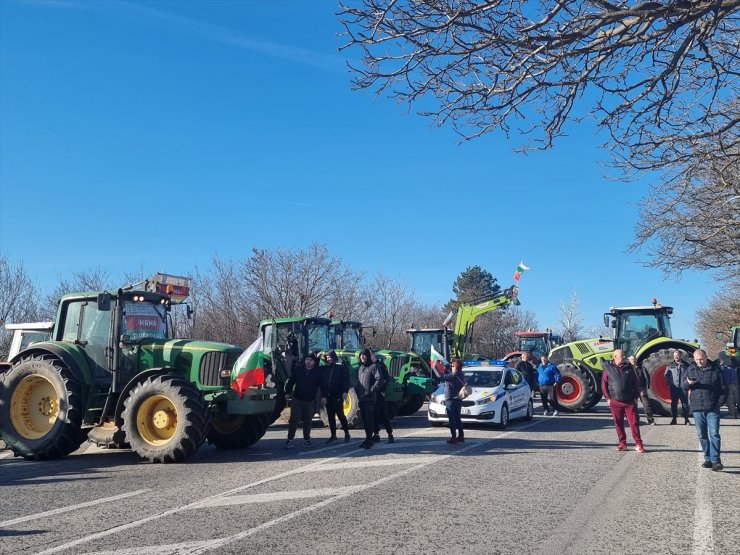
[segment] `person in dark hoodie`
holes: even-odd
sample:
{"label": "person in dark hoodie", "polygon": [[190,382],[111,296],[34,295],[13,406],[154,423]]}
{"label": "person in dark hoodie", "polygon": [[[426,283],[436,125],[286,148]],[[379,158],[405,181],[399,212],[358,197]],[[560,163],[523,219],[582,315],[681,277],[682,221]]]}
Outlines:
{"label": "person in dark hoodie", "polygon": [[694,362],[686,369],[686,378],[682,385],[683,390],[688,393],[689,405],[694,417],[694,421],[704,458],[703,467],[716,471],[724,470],[721,460],[720,415],[720,407],[724,404],[727,393],[727,389],[721,369],[714,363],[710,363],[704,350],[698,349],[693,353]]}
{"label": "person in dark hoodie", "polygon": [[311,446],[310,436],[312,421],[316,408],[316,400],[317,392],[321,389],[321,404],[327,403],[323,387],[321,372],[318,368],[316,354],[308,353],[305,358],[303,364],[297,367],[285,384],[285,392],[292,395],[288,434],[285,448],[293,448],[295,435],[299,419],[303,421],[303,435],[305,448]]}
{"label": "person in dark hoodie", "polygon": [[447,440],[447,443],[454,444],[464,442],[464,432],[461,417],[462,401],[459,397],[460,390],[467,383],[462,372],[462,362],[458,359],[453,359],[451,362],[452,373],[441,373],[433,364],[432,369],[436,376],[440,381],[445,383],[445,391],[444,395],[446,411],[449,423],[451,438]]}
{"label": "person in dark hoodie", "polygon": [[350,442],[350,437],[347,419],[344,413],[343,403],[348,399],[349,385],[349,370],[345,365],[340,363],[335,351],[331,350],[325,354],[325,358],[326,364],[322,367],[322,371],[325,395],[327,400],[326,407],[331,436],[327,443],[332,443],[337,441],[336,430],[336,418],[338,418],[342,429],[344,433],[344,443]]}
{"label": "person in dark hoodie", "polygon": [[380,442],[380,426],[383,425],[388,436],[388,443],[394,443],[393,431],[388,413],[386,398],[386,390],[390,377],[387,367],[381,359],[376,357],[376,365],[381,374],[383,381],[383,385],[377,390],[376,405],[376,418],[373,439],[374,442]]}
{"label": "person in dark hoodie", "polygon": [[377,391],[384,386],[382,375],[376,364],[372,361],[373,357],[372,352],[368,349],[364,349],[359,356],[360,362],[355,390],[357,395],[361,414],[363,419],[366,438],[360,446],[367,449],[373,446],[373,441],[372,437],[375,429],[376,403]]}
{"label": "person in dark hoodie", "polygon": [[624,427],[624,419],[626,415],[637,451],[641,453],[645,451],[640,432],[637,405],[637,400],[640,394],[638,378],[633,367],[625,357],[622,349],[616,349],[613,353],[612,361],[603,361],[602,386],[603,394],[609,406],[615,426],[619,442],[616,449],[623,452],[626,448],[626,435]]}

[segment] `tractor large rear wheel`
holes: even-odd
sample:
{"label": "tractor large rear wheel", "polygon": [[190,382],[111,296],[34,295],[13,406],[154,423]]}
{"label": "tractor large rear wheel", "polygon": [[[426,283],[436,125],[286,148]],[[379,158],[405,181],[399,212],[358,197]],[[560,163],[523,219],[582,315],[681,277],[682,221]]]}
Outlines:
{"label": "tractor large rear wheel", "polygon": [[264,436],[268,426],[269,414],[258,414],[254,415],[214,415],[211,419],[211,428],[207,435],[207,442],[219,449],[239,449],[251,446]]}
{"label": "tractor large rear wheel", "polygon": [[[658,413],[664,415],[669,415],[671,403],[670,388],[666,382],[665,375],[666,369],[673,361],[673,353],[676,349],[661,349],[651,354],[642,361],[642,366],[644,370],[650,377],[650,386],[648,390],[648,395],[650,399],[653,410]],[[688,355],[685,351],[681,350],[683,360],[687,360]]]}
{"label": "tractor large rear wheel", "polygon": [[210,415],[201,393],[189,382],[177,375],[167,374],[151,377],[134,387],[125,401],[122,416],[126,441],[131,445],[131,449],[143,458],[156,463],[181,462],[197,451],[204,441],[209,429]]}
{"label": "tractor large rear wheel", "polygon": [[69,369],[58,358],[48,355],[26,357],[13,365],[11,369],[0,375],[0,437],[14,454],[32,460],[45,460],[63,457],[78,449],[86,437],[81,428],[83,405],[81,384],[73,378]]}
{"label": "tractor large rear wheel", "polygon": [[574,364],[565,362],[558,365],[561,376],[561,380],[557,390],[557,394],[558,402],[562,408],[573,412],[577,411],[586,410],[597,394],[597,389],[593,380],[589,372]]}

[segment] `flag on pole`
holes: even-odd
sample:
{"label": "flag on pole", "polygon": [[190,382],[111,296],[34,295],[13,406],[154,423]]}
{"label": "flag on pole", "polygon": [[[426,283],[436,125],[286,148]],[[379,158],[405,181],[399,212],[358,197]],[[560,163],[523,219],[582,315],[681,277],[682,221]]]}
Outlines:
{"label": "flag on pole", "polygon": [[243,397],[244,391],[250,387],[264,384],[264,370],[262,346],[263,346],[261,335],[236,361],[232,370],[232,380],[231,388],[241,397]]}
{"label": "flag on pole", "polygon": [[530,269],[530,268],[526,266],[523,262],[520,262],[515,271],[513,279],[518,282],[521,276],[521,274]]}
{"label": "flag on pole", "polygon": [[432,367],[436,368],[438,372],[443,373],[445,368],[448,364],[448,362],[443,355],[438,352],[432,344],[431,347],[430,360]]}

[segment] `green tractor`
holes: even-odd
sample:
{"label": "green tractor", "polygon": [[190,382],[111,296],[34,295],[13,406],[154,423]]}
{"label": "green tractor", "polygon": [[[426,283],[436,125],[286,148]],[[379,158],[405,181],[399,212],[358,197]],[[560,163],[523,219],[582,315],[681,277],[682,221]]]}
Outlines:
{"label": "green tractor", "polygon": [[206,440],[221,449],[244,447],[252,444],[265,434],[275,392],[256,382],[241,398],[232,388],[233,366],[244,349],[228,344],[171,338],[169,313],[171,306],[171,295],[153,290],[115,290],[66,294],[60,301],[50,340],[34,343],[14,356],[0,374],[0,436],[15,455],[34,460],[44,460],[62,457],[76,450],[87,439],[111,447],[129,447],[143,458],[153,462],[179,462],[194,454]]}
{"label": "green tractor", "polygon": [[716,337],[721,340],[725,340],[729,338],[730,340],[726,345],[726,349],[723,351],[719,351],[717,359],[725,366],[729,366],[729,359],[735,359],[736,362],[740,360],[740,325],[732,327],[729,331],[729,335],[725,332],[717,332]]}
{"label": "green tractor", "polygon": [[622,349],[626,356],[635,355],[638,361],[650,376],[651,384],[649,395],[656,411],[667,414],[670,410],[670,391],[665,379],[666,368],[672,361],[673,351],[680,350],[684,358],[700,346],[689,341],[672,338],[669,318],[673,311],[672,307],[663,306],[654,301],[652,306],[610,308],[609,312],[604,314],[604,324],[615,330],[613,339],[599,338],[572,342],[553,349],[549,355],[550,360],[559,367],[561,375],[561,382],[557,392],[559,404],[570,411],[586,410],[596,405],[602,397],[601,386],[602,360],[611,360],[614,349]]}
{"label": "green tractor", "polygon": [[[437,388],[431,376],[431,372],[423,359],[414,353],[386,349],[374,350],[376,357],[381,359],[387,367],[391,380],[386,389],[389,417],[410,415],[416,413],[422,406],[428,394],[432,393]],[[351,369],[351,379],[355,380],[359,364],[359,354],[365,344],[362,323],[353,321],[332,320],[331,328],[332,347]],[[345,406],[349,424],[354,420],[358,422],[360,417],[355,410]]]}

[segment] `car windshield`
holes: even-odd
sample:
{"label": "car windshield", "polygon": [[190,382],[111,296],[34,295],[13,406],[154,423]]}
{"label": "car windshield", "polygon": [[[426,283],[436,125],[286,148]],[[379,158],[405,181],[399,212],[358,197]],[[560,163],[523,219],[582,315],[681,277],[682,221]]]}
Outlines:
{"label": "car windshield", "polygon": [[469,386],[473,387],[495,387],[501,384],[503,372],[500,370],[495,370],[491,371],[464,371],[463,373]]}

